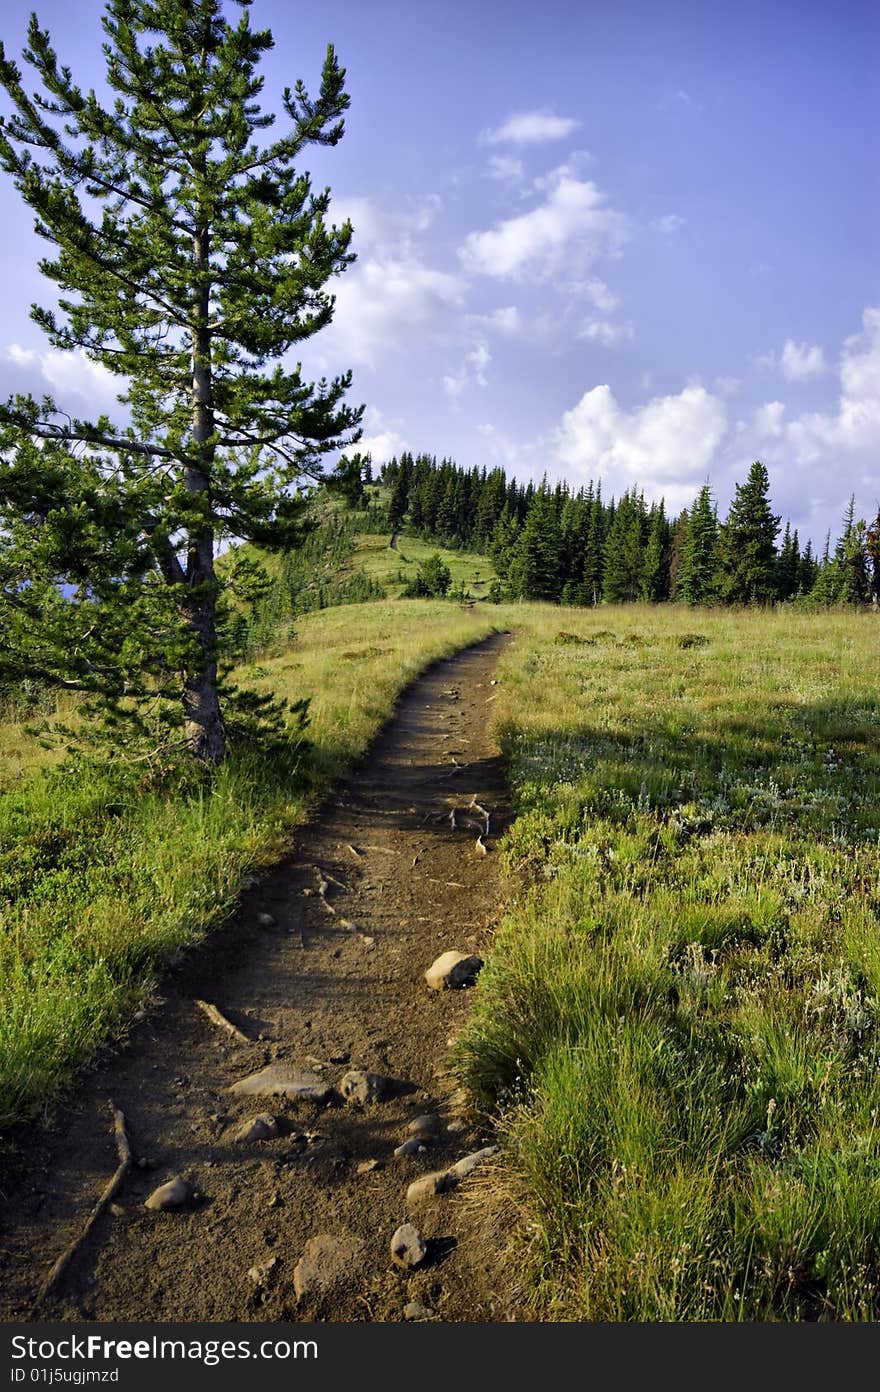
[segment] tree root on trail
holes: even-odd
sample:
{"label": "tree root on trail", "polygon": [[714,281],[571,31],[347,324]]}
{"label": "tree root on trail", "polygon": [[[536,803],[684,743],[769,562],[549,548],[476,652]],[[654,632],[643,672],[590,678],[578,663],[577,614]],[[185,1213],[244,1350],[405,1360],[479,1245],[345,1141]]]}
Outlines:
{"label": "tree root on trail", "polygon": [[230,1021],[213,1005],[203,1000],[195,998],[193,1004],[202,1011],[213,1024],[227,1033],[238,1042],[250,1045],[255,1043]]}
{"label": "tree root on trail", "polygon": [[114,1119],[114,1135],[119,1161],[118,1167],[105,1187],[78,1237],[71,1242],[54,1264],[40,1289],[31,1311],[32,1319],[50,1292],[58,1282],[72,1258],[85,1241],[99,1218],[116,1195],[132,1163],[131,1149],[126,1131],[124,1114],[111,1102],[109,1103]]}

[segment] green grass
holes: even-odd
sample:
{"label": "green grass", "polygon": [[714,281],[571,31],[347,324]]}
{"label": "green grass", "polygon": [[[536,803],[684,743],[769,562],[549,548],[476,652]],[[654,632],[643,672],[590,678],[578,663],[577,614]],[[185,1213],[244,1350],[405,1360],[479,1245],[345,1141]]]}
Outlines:
{"label": "green grass", "polygon": [[455,1051],[461,1074],[485,1107],[496,1112],[506,1148],[508,1192],[521,1209],[520,1242],[537,1315],[592,1320],[860,1320],[880,1317],[880,696],[876,681],[877,624],[873,616],[694,612],[631,607],[593,612],[521,609],[519,642],[502,659],[498,717],[519,813],[505,846],[515,894],[476,990],[474,1013]]}
{"label": "green grass", "polygon": [[311,697],[310,745],[283,761],[239,752],[210,781],[159,785],[137,765],[121,766],[103,776],[74,776],[59,770],[16,720],[0,728],[0,909],[0,1128],[42,1106],[64,1078],[108,1038],[123,1033],[134,1011],[151,999],[159,971],[229,913],[246,878],[280,857],[310,805],[365,747],[390,713],[398,693],[427,663],[489,633],[497,616],[491,605],[469,612],[451,603],[401,601],[325,610],[299,619],[297,641],[283,654],[243,672],[245,682],[292,698]]}
{"label": "green grass", "polygon": [[417,575],[419,565],[435,553],[440,555],[452,574],[452,589],[457,590],[461,585],[472,598],[485,598],[497,574],[489,558],[480,554],[447,549],[405,534],[398,535],[396,549],[389,547],[390,535],[362,534],[356,538],[356,548],[352,564],[384,587],[390,596],[398,596],[406,584]]}

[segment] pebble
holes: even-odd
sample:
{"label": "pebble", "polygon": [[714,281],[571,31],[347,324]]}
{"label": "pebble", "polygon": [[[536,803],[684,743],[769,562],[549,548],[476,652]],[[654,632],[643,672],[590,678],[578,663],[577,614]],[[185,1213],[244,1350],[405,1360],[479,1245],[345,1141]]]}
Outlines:
{"label": "pebble", "polygon": [[262,1264],[251,1267],[248,1271],[247,1275],[252,1282],[259,1287],[265,1286],[271,1278],[273,1273],[279,1264],[279,1258],[274,1256]]}
{"label": "pebble", "polygon": [[382,1167],[382,1162],[377,1159],[369,1159],[358,1164],[356,1170],[357,1174],[362,1175],[376,1171]]}
{"label": "pebble", "polygon": [[228,1090],[234,1094],[267,1097],[281,1096],[296,1101],[326,1102],[332,1094],[332,1087],[315,1073],[284,1063],[274,1063],[232,1085]]}
{"label": "pebble", "polygon": [[424,973],[425,979],[430,989],[437,991],[445,989],[458,989],[473,985],[483,965],[482,959],[475,955],[470,955],[451,950],[440,955]]}
{"label": "pebble", "polygon": [[424,1114],[413,1119],[408,1125],[407,1130],[413,1136],[423,1140],[433,1139],[440,1133],[442,1126],[440,1118],[435,1114]]}
{"label": "pebble", "polygon": [[235,1134],[234,1140],[244,1143],[253,1143],[276,1138],[279,1134],[279,1127],[277,1119],[269,1113],[263,1113],[244,1121]]}
{"label": "pebble", "polygon": [[487,1159],[497,1153],[499,1148],[497,1145],[490,1145],[468,1155],[464,1157],[451,1166],[449,1173],[455,1176],[457,1181],[466,1177]]}
{"label": "pebble", "polygon": [[452,1175],[450,1171],[437,1171],[421,1177],[409,1184],[406,1193],[406,1201],[407,1207],[417,1206],[454,1187],[458,1180],[457,1176]]}
{"label": "pebble", "polygon": [[395,1157],[405,1157],[415,1155],[424,1152],[426,1148],[422,1140],[418,1137],[412,1137],[395,1148],[393,1153]]}
{"label": "pebble", "polygon": [[390,1245],[392,1260],[396,1266],[409,1270],[417,1268],[425,1261],[427,1254],[427,1243],[412,1223],[407,1223],[400,1226],[392,1237]]}
{"label": "pebble", "polygon": [[432,1318],[432,1311],[417,1301],[410,1301],[404,1308],[403,1314],[405,1320],[412,1321],[420,1321]]}
{"label": "pebble", "polygon": [[340,1283],[352,1274],[352,1268],[361,1256],[364,1244],[361,1240],[350,1234],[337,1235],[320,1234],[308,1241],[301,1258],[295,1268],[293,1276],[294,1289],[298,1300],[322,1293]]}
{"label": "pebble", "polygon": [[267,912],[261,912],[257,914],[257,922],[260,927],[271,927],[276,924],[276,920],[274,916]]}
{"label": "pebble", "polygon": [[446,1128],[447,1132],[452,1135],[459,1135],[465,1132],[468,1128],[465,1121],[460,1118],[449,1123]]}
{"label": "pebble", "polygon": [[362,1070],[351,1070],[344,1075],[340,1084],[340,1090],[343,1097],[349,1103],[362,1105],[381,1102],[400,1086],[399,1082],[391,1077]]}
{"label": "pebble", "polygon": [[155,1189],[145,1201],[145,1207],[152,1210],[163,1211],[180,1207],[187,1203],[193,1195],[193,1191],[190,1185],[180,1176],[175,1176],[169,1181]]}

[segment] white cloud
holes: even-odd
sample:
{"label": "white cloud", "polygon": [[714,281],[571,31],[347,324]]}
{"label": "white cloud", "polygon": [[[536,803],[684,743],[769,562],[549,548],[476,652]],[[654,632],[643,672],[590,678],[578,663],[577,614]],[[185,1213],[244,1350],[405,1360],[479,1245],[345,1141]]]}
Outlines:
{"label": "white cloud", "polygon": [[780,371],[787,380],[793,382],[806,381],[824,374],[828,371],[822,347],[804,343],[798,344],[788,338],[779,357],[772,352],[758,357],[758,365],[763,368]]}
{"label": "white cloud", "polygon": [[753,428],[759,437],[777,438],[782,435],[785,409],[784,403],[777,401],[773,401],[764,404],[755,411],[753,419]]}
{"label": "white cloud", "polygon": [[492,360],[487,342],[481,338],[465,356],[458,373],[444,376],[443,381],[444,390],[450,397],[458,398],[469,385],[487,387],[486,370]]}
{"label": "white cloud", "polygon": [[685,219],[676,213],[671,213],[660,217],[654,221],[653,226],[664,235],[672,235],[685,225]]}
{"label": "white cloud", "polygon": [[826,370],[824,355],[821,347],[795,344],[790,338],[784,345],[781,360],[781,371],[788,381],[806,380],[823,374]]}
{"label": "white cloud", "polygon": [[599,311],[604,314],[608,314],[614,311],[619,302],[618,298],[613,294],[602,280],[594,277],[588,280],[582,287],[582,291],[595,307]]}
{"label": "white cloud", "polygon": [[522,160],[513,156],[505,155],[495,155],[490,158],[488,168],[489,175],[492,179],[518,181],[524,177],[524,169]]}
{"label": "white cloud", "polygon": [[628,323],[616,324],[608,320],[596,319],[586,320],[578,332],[578,338],[599,342],[604,346],[611,346],[633,338],[633,330],[632,325]]}
{"label": "white cloud", "polygon": [[700,387],[687,387],[679,395],[658,397],[629,412],[621,408],[607,384],[586,391],[576,406],[564,414],[555,439],[556,455],[568,476],[576,479],[608,479],[618,493],[635,484],[643,489],[649,502],[664,497],[672,510],[689,505],[723,437],[726,426],[726,410],[723,402]]}
{"label": "white cloud", "polygon": [[100,363],[90,360],[82,349],[67,352],[51,349],[41,351],[25,348],[15,342],[4,348],[2,355],[6,361],[32,378],[31,391],[36,394],[45,392],[48,386],[57,396],[56,404],[64,410],[71,394],[85,399],[93,406],[98,406],[88,414],[96,415],[116,403],[117,394],[126,388],[126,379],[116,376]]}
{"label": "white cloud", "polygon": [[488,144],[511,143],[522,145],[536,144],[565,138],[579,126],[580,122],[572,118],[562,117],[543,109],[517,113],[510,116],[498,127],[482,133],[481,142]]}
{"label": "white cloud", "polygon": [[513,337],[522,333],[524,326],[523,320],[519,310],[516,306],[510,305],[497,308],[486,314],[476,314],[469,316],[470,321],[491,331],[496,331],[507,336]]}
{"label": "white cloud", "polygon": [[607,206],[605,196],[594,183],[563,175],[554,186],[543,203],[527,213],[502,221],[490,230],[468,234],[459,254],[466,271],[501,278],[532,274],[545,278],[562,269],[569,271],[587,266],[598,257],[618,255],[628,235],[628,224],[624,215]]}
{"label": "white cloud", "polygon": [[333,324],[322,336],[322,348],[358,363],[375,364],[380,351],[405,351],[417,333],[436,333],[440,325],[463,302],[464,286],[458,277],[428,266],[415,254],[404,256],[380,254],[355,263],[342,279],[336,292],[337,301]]}
{"label": "white cloud", "polygon": [[406,448],[406,439],[399,429],[401,422],[386,422],[381,412],[375,407],[368,407],[364,415],[364,435],[354,448],[362,454],[369,454],[374,464],[380,464],[401,453]]}

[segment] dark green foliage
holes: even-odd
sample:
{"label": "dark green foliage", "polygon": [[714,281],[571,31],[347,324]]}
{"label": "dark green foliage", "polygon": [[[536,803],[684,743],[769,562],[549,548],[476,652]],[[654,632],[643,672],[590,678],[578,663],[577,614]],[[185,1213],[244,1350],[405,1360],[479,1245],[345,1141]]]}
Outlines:
{"label": "dark green foliage", "polygon": [[402,597],[411,598],[442,598],[447,595],[452,581],[451,571],[437,552],[419,564],[419,570],[402,591]]}
{"label": "dark green foliage", "polygon": [[606,538],[604,558],[603,599],[609,603],[633,601],[641,596],[648,524],[644,498],[634,489],[622,495]]}
{"label": "dark green foliage", "polygon": [[720,566],[720,594],[727,602],[740,604],[767,603],[774,598],[776,587],[776,554],[775,541],[781,520],[772,513],[769,501],[769,481],[766,468],[759,460],[752,463],[746,483],[738,485],[726,520],[719,534],[718,546]]}
{"label": "dark green foliage", "polygon": [[719,586],[718,527],[716,511],[712,498],[710,486],[707,482],[701,489],[689,514],[677,574],[677,597],[691,605],[711,604],[717,597]]}
{"label": "dark green foliage", "polygon": [[48,399],[15,398],[0,411],[0,618],[5,682],[35,667],[49,683],[85,690],[111,723],[180,739],[197,758],[220,762],[227,745],[219,692],[217,541],[233,536],[281,550],[298,544],[303,477],[320,475],[322,458],[356,439],[361,412],[343,405],[351,374],[313,384],[279,360],[331,321],[334,302],[323,286],[350,263],[351,226],[328,226],[329,190],[316,194],[294,163],[309,145],[335,145],[343,132],[344,72],[328,48],[318,97],[311,99],[300,81],[282,94],[288,132],[261,148],[256,138],[275,119],[258,111],[259,63],[273,44],[270,32],[251,29],[248,8],[235,26],[224,17],[220,0],[109,0],[104,18],[107,82],[116,99],[109,107],[79,88],[32,17],[25,59],[36,72],[43,95],[29,98],[19,70],[0,47],[0,79],[14,110],[0,125],[0,163],[34,213],[52,253],[40,267],[59,290],[60,314],[35,307],[33,316],[59,350],[81,350],[120,377],[125,422],[71,420]]}
{"label": "dark green foliage", "polygon": [[553,494],[545,480],[537,491],[523,529],[512,555],[509,573],[511,587],[519,599],[557,601],[563,584],[560,562],[561,535]]}

